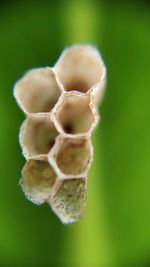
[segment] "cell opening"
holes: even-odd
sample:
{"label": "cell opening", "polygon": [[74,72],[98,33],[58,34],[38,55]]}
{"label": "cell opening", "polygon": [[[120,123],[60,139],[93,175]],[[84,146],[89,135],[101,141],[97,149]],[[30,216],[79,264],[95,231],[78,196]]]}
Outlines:
{"label": "cell opening", "polygon": [[22,177],[20,181],[21,186],[27,198],[33,202],[37,204],[41,204],[49,198],[56,179],[56,175],[54,171],[48,162],[39,160],[28,160],[22,170]]}
{"label": "cell opening", "polygon": [[84,174],[82,173],[86,172],[89,168],[89,164],[91,160],[92,155],[91,154],[91,146],[90,142],[86,139],[76,139],[78,140],[72,139],[64,139],[63,143],[62,144],[59,149],[56,160],[59,168],[63,174],[72,176]]}
{"label": "cell opening", "polygon": [[55,66],[56,72],[63,86],[66,91],[79,91],[83,93],[85,93],[100,80],[101,77],[103,72],[103,66],[102,61],[98,52],[97,49],[91,46],[87,45],[77,45],[68,49],[67,48],[58,62]]}
{"label": "cell opening", "polygon": [[68,223],[72,223],[78,221],[82,216],[86,201],[86,178],[83,178],[79,179],[71,179],[62,181],[62,182],[57,192],[53,197],[51,200],[50,204],[51,204],[53,209],[62,222],[67,224]]}
{"label": "cell opening", "polygon": [[15,96],[21,107],[24,111],[28,113],[32,113],[49,112],[55,105],[61,93],[61,90],[58,85],[54,74],[50,68],[44,68],[42,69],[34,69],[28,72],[27,73],[23,78],[18,81],[15,87]]}
{"label": "cell opening", "polygon": [[53,123],[50,119],[50,116],[42,115],[33,115],[26,119],[26,120],[21,128],[20,137],[20,142],[21,144],[24,148],[28,156],[31,157],[42,154],[46,154],[49,153],[55,142],[55,139],[58,134],[58,133]]}
{"label": "cell opening", "polygon": [[67,95],[66,94],[56,114],[56,117],[61,127],[65,133],[72,134],[77,134],[84,133],[89,132],[95,120],[94,117],[93,113],[90,107],[90,101],[89,96],[82,96],[72,95],[71,93]]}

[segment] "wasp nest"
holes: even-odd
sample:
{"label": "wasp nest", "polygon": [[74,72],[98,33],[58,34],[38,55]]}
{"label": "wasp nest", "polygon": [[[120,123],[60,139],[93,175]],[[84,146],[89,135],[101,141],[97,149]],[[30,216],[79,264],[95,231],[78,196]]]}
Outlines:
{"label": "wasp nest", "polygon": [[88,45],[76,45],[69,48],[65,49],[61,56],[53,68],[48,67],[29,70],[15,85],[14,90],[14,95],[18,104],[25,114],[26,118],[20,129],[19,139],[26,162],[23,168],[20,183],[21,187],[27,198],[38,205],[47,202],[63,223],[70,223],[79,220],[83,213],[86,200],[87,184],[87,174],[93,158],[93,148],[91,142],[91,135],[99,120],[99,116],[97,110],[97,105],[102,101],[105,86],[106,74],[106,68],[98,51],[95,47]]}

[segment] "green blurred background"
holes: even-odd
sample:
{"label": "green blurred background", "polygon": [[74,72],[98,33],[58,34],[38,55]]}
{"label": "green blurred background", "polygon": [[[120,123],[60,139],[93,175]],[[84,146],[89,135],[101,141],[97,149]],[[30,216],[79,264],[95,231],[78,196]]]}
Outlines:
{"label": "green blurred background", "polygon": [[[80,1],[76,0],[52,1],[1,1],[0,12],[0,266],[5,267],[47,266],[76,267],[139,267],[150,266],[150,130],[150,6],[148,1],[115,1],[107,0],[99,1],[93,0]],[[100,109],[101,115],[101,123],[93,137],[95,152],[94,162],[89,174],[88,193],[88,200],[84,217],[80,222],[67,226],[60,223],[47,204],[38,207],[27,200],[18,185],[21,169],[25,162],[18,143],[18,135],[19,127],[24,118],[22,113],[17,106],[12,94],[13,84],[25,71],[33,67],[53,65],[64,47],[75,43],[91,43],[96,45],[100,50],[106,63],[108,72],[108,80],[107,89],[104,101]]]}

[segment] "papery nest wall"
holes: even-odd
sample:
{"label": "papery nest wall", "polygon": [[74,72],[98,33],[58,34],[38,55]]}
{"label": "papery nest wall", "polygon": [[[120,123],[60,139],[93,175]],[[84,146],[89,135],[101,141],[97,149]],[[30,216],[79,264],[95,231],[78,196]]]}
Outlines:
{"label": "papery nest wall", "polygon": [[25,166],[23,168],[20,183],[21,187],[27,198],[37,205],[47,202],[55,213],[63,223],[69,223],[77,221],[82,217],[86,201],[87,182],[88,172],[93,159],[93,147],[91,141],[91,136],[99,121],[99,116],[97,106],[101,101],[103,97],[106,80],[106,69],[103,61],[97,49],[90,45],[75,45],[64,50],[64,51],[53,68],[48,67],[33,69],[29,71],[15,84],[14,91],[14,95],[19,106],[25,114],[26,118],[20,129],[19,139],[23,154],[26,160]]}

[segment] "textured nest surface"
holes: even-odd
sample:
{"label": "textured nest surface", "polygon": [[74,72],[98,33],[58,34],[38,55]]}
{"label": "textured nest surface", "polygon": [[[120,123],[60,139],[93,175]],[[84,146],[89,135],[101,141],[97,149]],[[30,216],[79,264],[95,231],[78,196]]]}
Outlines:
{"label": "textured nest surface", "polygon": [[27,117],[21,126],[19,138],[23,153],[26,159],[26,163],[22,171],[22,176],[20,180],[20,184],[27,198],[38,205],[47,202],[63,223],[70,223],[79,220],[82,216],[86,200],[87,176],[93,157],[93,148],[91,142],[91,135],[99,120],[99,116],[97,110],[97,106],[102,100],[104,91],[106,76],[106,68],[98,51],[95,47],[88,45],[75,45],[64,50],[64,51],[53,68],[48,67],[29,70],[15,85],[14,90],[14,95],[18,104]]}

